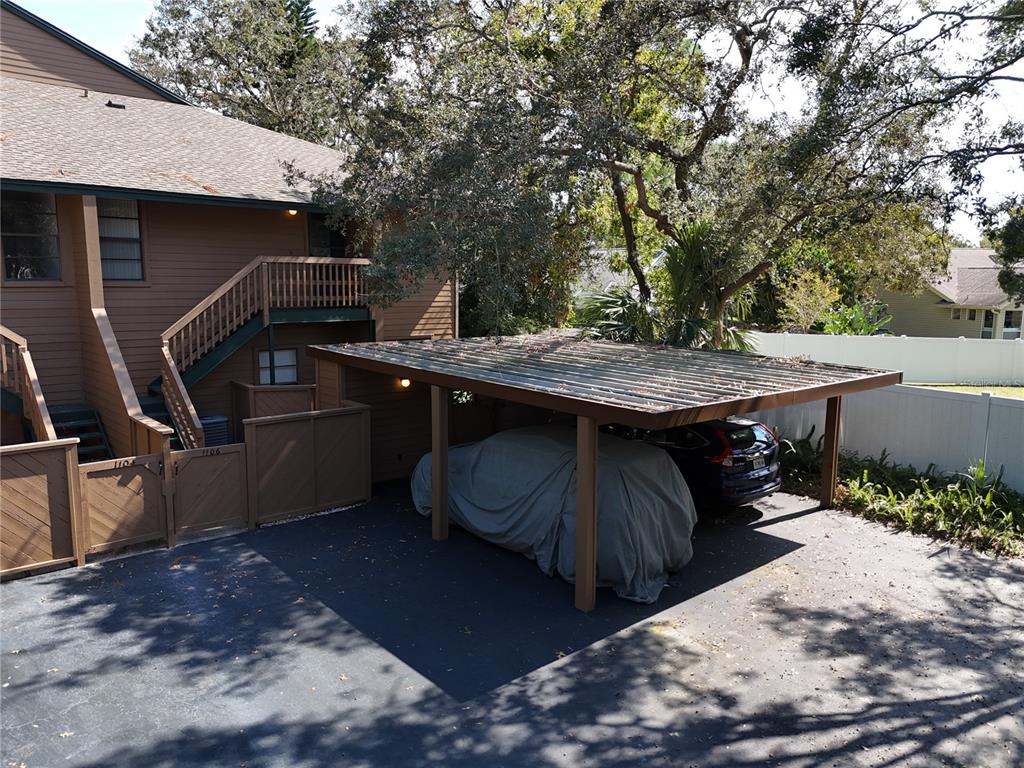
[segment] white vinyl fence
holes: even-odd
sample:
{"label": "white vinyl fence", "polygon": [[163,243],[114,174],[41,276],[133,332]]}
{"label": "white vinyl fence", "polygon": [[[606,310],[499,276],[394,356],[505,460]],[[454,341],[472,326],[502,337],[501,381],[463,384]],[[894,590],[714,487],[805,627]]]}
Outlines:
{"label": "white vinyl fence", "polygon": [[[986,469],[994,474],[1002,466],[1004,482],[1024,493],[1024,400],[899,385],[843,397],[840,430],[841,449],[866,457],[879,457],[884,449],[896,463],[912,465],[922,471],[932,463],[940,471],[962,471],[980,459],[986,460]],[[825,401],[758,412],[749,416],[780,430],[787,438],[802,438],[816,425],[815,439],[823,433]]]}
{"label": "white vinyl fence", "polygon": [[804,356],[817,361],[904,371],[904,382],[925,383],[999,385],[1024,385],[1024,340],[1004,340],[891,336],[847,336],[753,332],[754,351],[764,355],[786,357]]}

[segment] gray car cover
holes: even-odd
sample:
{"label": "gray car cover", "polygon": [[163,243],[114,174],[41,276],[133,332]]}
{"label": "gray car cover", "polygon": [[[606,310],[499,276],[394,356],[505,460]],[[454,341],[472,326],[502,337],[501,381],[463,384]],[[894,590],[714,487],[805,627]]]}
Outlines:
{"label": "gray car cover", "polygon": [[[449,448],[449,514],[453,522],[487,540],[531,557],[548,576],[556,572],[569,582],[575,581],[575,479],[576,433],[571,426],[551,425],[504,431],[478,442]],[[681,473],[665,451],[643,443],[601,434],[599,440],[598,501],[598,581],[603,586],[611,586],[620,597],[644,603],[654,602],[665,585],[668,573],[679,569],[692,558],[691,533],[697,517],[691,495]],[[419,461],[412,478],[412,497],[417,510],[426,517],[431,514],[431,457],[429,453]]]}

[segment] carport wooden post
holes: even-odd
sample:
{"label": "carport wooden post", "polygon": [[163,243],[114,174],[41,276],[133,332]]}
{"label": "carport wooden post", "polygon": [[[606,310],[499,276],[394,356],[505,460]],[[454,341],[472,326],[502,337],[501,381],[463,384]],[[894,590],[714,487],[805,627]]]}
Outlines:
{"label": "carport wooden post", "polygon": [[825,426],[823,446],[823,456],[820,499],[821,506],[826,509],[834,504],[838,472],[839,430],[841,410],[841,396],[835,396],[827,399]]}
{"label": "carport wooden post", "polygon": [[431,458],[432,476],[432,505],[431,509],[432,529],[432,539],[440,541],[448,538],[448,507],[449,503],[448,486],[448,457],[449,403],[450,389],[432,385],[431,390],[432,432],[432,454]]}
{"label": "carport wooden post", "polygon": [[597,562],[597,517],[596,513],[597,491],[597,445],[598,435],[596,419],[579,416],[577,422],[576,491],[576,555],[575,578],[575,607],[584,612],[592,611],[596,603]]}

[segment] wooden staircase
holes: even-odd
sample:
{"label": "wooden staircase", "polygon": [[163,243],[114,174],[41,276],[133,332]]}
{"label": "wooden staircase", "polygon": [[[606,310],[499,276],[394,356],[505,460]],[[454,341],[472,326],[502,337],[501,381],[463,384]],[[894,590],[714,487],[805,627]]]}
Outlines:
{"label": "wooden staircase", "polygon": [[362,271],[368,259],[305,257],[259,257],[242,269],[161,334],[162,356],[162,373],[159,390],[182,444],[186,448],[204,447],[202,426],[186,390],[272,323],[368,319]]}
{"label": "wooden staircase", "polygon": [[114,454],[99,414],[96,409],[87,404],[53,406],[50,411],[57,439],[78,438],[79,442],[77,447],[79,462],[93,462],[113,458]]}
{"label": "wooden staircase", "polygon": [[57,436],[42,391],[26,339],[0,324],[0,386],[4,408],[19,413],[28,423],[31,438],[37,441],[56,440]]}

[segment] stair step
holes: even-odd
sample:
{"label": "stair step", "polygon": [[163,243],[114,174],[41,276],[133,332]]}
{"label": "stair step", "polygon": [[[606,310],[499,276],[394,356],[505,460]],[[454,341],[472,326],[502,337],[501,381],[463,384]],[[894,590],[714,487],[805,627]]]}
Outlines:
{"label": "stair step", "polygon": [[69,432],[89,428],[93,428],[97,426],[99,422],[96,418],[91,418],[87,419],[83,418],[69,421],[52,419],[56,430]]}
{"label": "stair step", "polygon": [[88,432],[82,432],[66,435],[68,437],[78,437],[81,443],[98,440],[102,441],[106,438],[103,433],[99,431],[92,431]]}
{"label": "stair step", "polygon": [[83,446],[80,444],[78,447],[78,454],[79,460],[98,461],[111,458],[110,452],[105,445]]}

